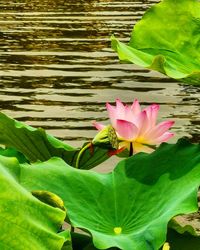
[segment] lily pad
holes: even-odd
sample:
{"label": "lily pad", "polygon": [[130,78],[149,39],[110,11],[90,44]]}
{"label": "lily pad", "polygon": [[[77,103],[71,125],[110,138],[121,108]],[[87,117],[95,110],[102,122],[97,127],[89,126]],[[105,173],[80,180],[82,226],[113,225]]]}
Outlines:
{"label": "lily pad", "polygon": [[18,161],[14,158],[9,158],[0,156],[0,218],[1,216],[0,225],[0,250],[20,250],[24,249],[37,250],[35,249],[46,250],[51,249],[60,250],[69,236],[69,232],[64,232],[61,234],[57,233],[65,218],[66,212],[56,207],[50,206],[38,200],[29,192],[19,184],[18,175],[19,168]]}
{"label": "lily pad", "polygon": [[30,190],[46,190],[54,193],[61,197],[64,202],[69,217],[73,226],[90,232],[93,238],[94,246],[99,249],[104,249],[112,247],[116,247],[126,250],[134,249],[141,250],[148,250],[159,249],[164,243],[166,239],[167,225],[170,219],[176,215],[181,214],[194,212],[198,209],[197,202],[197,192],[200,181],[200,145],[192,145],[186,140],[180,140],[177,144],[173,145],[167,144],[162,144],[156,151],[151,154],[141,153],[120,162],[112,172],[107,174],[100,174],[92,171],[78,170],[66,165],[66,163],[60,159],[55,158],[43,163],[36,163],[30,166],[27,164],[21,164],[20,176],[21,184]]}
{"label": "lily pad", "polygon": [[39,160],[44,161],[49,159],[53,156],[63,157],[65,159],[72,165],[72,160],[78,149],[72,147],[66,144],[52,136],[48,134],[41,128],[37,129],[11,118],[0,112],[0,144],[7,146],[5,147],[10,147],[15,149],[22,153],[29,161],[34,162]]}
{"label": "lily pad", "polygon": [[131,39],[128,45],[120,42],[114,37],[112,37],[112,46],[117,52],[120,60],[133,63],[143,67],[158,71],[172,78],[191,84],[200,85],[200,6],[200,2],[197,0],[163,0],[148,10],[140,21],[135,25],[131,35]]}
{"label": "lily pad", "polygon": [[107,142],[105,144],[104,142],[93,145],[91,142],[84,144],[82,148],[75,148],[48,134],[44,129],[40,128],[37,129],[11,118],[0,112],[0,144],[12,149],[4,149],[0,148],[0,154],[7,156],[16,156],[22,162],[28,160],[31,162],[41,161],[45,161],[55,156],[61,158],[70,165],[74,167],[85,169],[89,169],[94,167],[111,157],[113,150],[112,145]]}

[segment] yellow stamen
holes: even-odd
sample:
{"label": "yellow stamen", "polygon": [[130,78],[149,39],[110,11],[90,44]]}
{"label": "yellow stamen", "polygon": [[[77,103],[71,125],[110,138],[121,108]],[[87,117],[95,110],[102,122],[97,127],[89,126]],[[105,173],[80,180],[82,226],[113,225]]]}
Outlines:
{"label": "yellow stamen", "polygon": [[116,235],[117,235],[121,234],[122,230],[122,228],[120,227],[116,227],[113,229]]}

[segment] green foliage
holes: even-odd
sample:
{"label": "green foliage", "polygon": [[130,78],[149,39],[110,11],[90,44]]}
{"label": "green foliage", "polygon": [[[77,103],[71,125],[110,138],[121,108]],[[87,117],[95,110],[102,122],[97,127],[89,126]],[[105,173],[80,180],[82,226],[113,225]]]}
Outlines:
{"label": "green foliage", "polygon": [[144,14],[143,18],[136,24],[132,32],[130,43],[127,45],[123,44],[113,37],[112,40],[112,46],[117,52],[120,60],[130,62],[146,68],[155,70],[167,75],[172,78],[191,84],[200,85],[200,4],[198,0],[164,0],[154,6]]}
{"label": "green foliage", "polygon": [[167,238],[167,242],[169,242],[170,246],[170,250],[200,250],[200,236],[194,228],[185,221],[184,223],[180,223],[178,218],[176,217],[169,222],[168,227]]}
{"label": "green foliage", "polygon": [[44,161],[49,159],[53,156],[63,157],[64,159],[68,160],[70,164],[73,163],[73,158],[75,154],[78,150],[58,140],[52,136],[48,135],[43,129],[36,129],[23,123],[17,121],[9,117],[2,113],[0,113],[0,143],[8,147],[14,148],[26,156],[27,159],[32,162],[39,161],[37,160]]}
{"label": "green foliage", "polygon": [[24,155],[16,150],[17,149],[11,148],[4,148],[0,147],[0,155],[8,157],[16,157],[20,163],[23,163],[28,162],[28,161]]}
{"label": "green foliage", "polygon": [[46,191],[34,190],[36,191],[32,191],[32,195],[34,196],[41,201],[53,207],[55,207],[59,208],[64,211],[65,211],[64,204],[60,197],[59,197],[56,195],[47,191]]}
{"label": "green foliage", "polygon": [[20,178],[22,185],[31,190],[46,190],[55,193],[63,199],[68,215],[73,226],[81,228],[90,232],[92,236],[95,247],[101,249],[105,249],[111,247],[116,247],[126,250],[135,249],[139,250],[154,249],[159,249],[165,240],[168,221],[176,215],[180,214],[193,212],[197,210],[197,192],[200,181],[200,145],[193,145],[185,140],[180,140],[176,145],[163,144],[152,154],[141,153],[120,162],[117,166],[114,171],[108,174],[101,174],[90,171],[78,170],[66,165],[66,163],[60,159],[55,158],[43,163],[35,163],[31,167],[27,164],[22,164],[20,171]]}
{"label": "green foliage", "polygon": [[174,230],[180,234],[188,234],[194,236],[198,236],[197,232],[195,230],[193,227],[194,226],[188,225],[190,224],[183,225],[176,219],[179,217],[176,217],[174,218],[169,222],[168,227],[169,228]]}
{"label": "green foliage", "polygon": [[93,145],[92,143],[88,143],[84,144],[82,148],[74,148],[46,133],[46,131],[41,128],[37,129],[15,120],[9,117],[2,113],[0,113],[0,144],[1,144],[14,149],[0,149],[0,154],[7,156],[14,156],[18,158],[22,162],[29,160],[30,162],[45,161],[49,159],[54,156],[62,158],[65,162],[72,166],[79,168],[85,169],[89,169],[94,167],[106,160],[111,156],[110,151],[112,154],[112,146],[107,143],[100,143]]}
{"label": "green foliage", "polygon": [[91,237],[87,235],[82,233],[83,234],[77,233],[71,233],[72,241],[72,245],[74,250],[96,250],[98,249],[94,247],[92,242],[92,238]]}
{"label": "green foliage", "polygon": [[65,211],[62,210],[56,207],[52,207],[38,200],[29,192],[19,184],[19,162],[14,158],[9,158],[0,156],[0,213],[1,217],[0,224],[0,250],[18,250],[27,249],[34,250],[38,249],[43,250],[55,249],[60,249],[69,235],[69,232],[63,232],[62,235],[57,233],[65,218]]}
{"label": "green foliage", "polygon": [[168,243],[169,241],[170,246],[170,250],[200,250],[200,237],[198,236],[196,236],[196,237],[186,232],[181,234],[176,231],[172,229],[169,229],[168,231],[167,238]]}

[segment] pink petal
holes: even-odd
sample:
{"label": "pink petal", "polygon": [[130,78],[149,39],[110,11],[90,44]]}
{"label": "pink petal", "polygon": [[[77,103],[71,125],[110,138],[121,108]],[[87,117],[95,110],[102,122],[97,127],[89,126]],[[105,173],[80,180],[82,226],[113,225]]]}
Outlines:
{"label": "pink petal", "polygon": [[121,139],[129,140],[133,139],[137,136],[138,130],[138,128],[132,123],[128,121],[122,120],[117,120],[116,125],[116,131],[119,137],[121,137]]}
{"label": "pink petal", "polygon": [[117,116],[116,112],[116,108],[108,103],[106,103],[106,107],[109,115],[109,117],[112,125],[115,129]]}
{"label": "pink petal", "polygon": [[119,100],[121,99],[116,99],[116,118],[119,119],[126,119],[125,116],[125,107],[121,101]]}
{"label": "pink petal", "polygon": [[107,126],[104,125],[99,123],[98,123],[95,121],[92,123],[96,128],[96,129],[100,131]]}
{"label": "pink petal", "polygon": [[133,122],[135,120],[136,116],[132,110],[130,106],[126,105],[125,108],[125,118],[124,116],[125,120],[126,120],[130,122]]}
{"label": "pink petal", "polygon": [[121,106],[122,110],[124,108],[124,104],[122,102],[118,97],[116,100],[116,105],[119,109]]}
{"label": "pink petal", "polygon": [[151,105],[145,109],[147,113],[148,118],[152,129],[156,124],[157,117],[160,106],[156,104],[152,104],[154,105]]}
{"label": "pink petal", "polygon": [[170,138],[174,136],[174,133],[169,132],[165,132],[164,134],[156,139],[156,143],[160,143],[168,141]]}
{"label": "pink petal", "polygon": [[163,122],[162,122],[155,126],[146,136],[147,136],[149,140],[155,140],[159,137],[163,135],[174,123],[174,121],[165,121]]}
{"label": "pink petal", "polygon": [[141,112],[141,108],[139,103],[137,99],[135,99],[131,107],[131,109],[134,114],[135,115],[136,115]]}
{"label": "pink petal", "polygon": [[146,110],[143,110],[139,115],[137,121],[135,121],[135,123],[137,126],[139,130],[139,132],[138,137],[143,135],[148,131],[151,126],[151,125],[148,118]]}

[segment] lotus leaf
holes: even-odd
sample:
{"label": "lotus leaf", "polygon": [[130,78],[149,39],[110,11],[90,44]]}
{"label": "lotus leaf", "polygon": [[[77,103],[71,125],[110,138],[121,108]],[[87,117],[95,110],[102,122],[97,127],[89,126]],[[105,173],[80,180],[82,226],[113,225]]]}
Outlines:
{"label": "lotus leaf", "polygon": [[20,163],[23,163],[28,162],[28,161],[24,155],[16,150],[17,149],[11,148],[4,148],[0,147],[0,155],[8,157],[16,157]]}
{"label": "lotus leaf", "polygon": [[135,25],[131,35],[131,39],[128,45],[120,42],[115,38],[112,38],[112,46],[117,52],[120,60],[130,62],[146,68],[158,71],[172,78],[191,84],[200,85],[200,6],[200,2],[197,0],[163,0],[148,10],[140,21]]}
{"label": "lotus leaf", "polygon": [[135,155],[120,162],[112,172],[107,174],[102,174],[91,171],[79,170],[66,165],[66,163],[60,159],[55,158],[43,163],[35,163],[31,167],[27,164],[21,164],[20,179],[23,186],[30,190],[46,190],[54,193],[61,197],[64,202],[69,217],[73,226],[89,231],[93,238],[94,246],[99,249],[105,249],[111,247],[116,247],[126,250],[134,249],[141,250],[158,250],[166,240],[167,225],[170,219],[176,215],[180,214],[193,212],[198,209],[197,202],[197,192],[200,181],[200,145],[192,145],[186,140],[180,140],[177,144],[173,145],[163,143],[156,151],[151,154],[141,153]]}
{"label": "lotus leaf", "polygon": [[57,156],[60,157],[64,155],[64,153],[68,155],[66,156],[71,164],[71,160],[76,152],[78,150],[58,140],[54,137],[48,134],[41,128],[37,129],[15,120],[9,117],[2,113],[0,113],[0,144],[10,147],[14,148],[26,156],[29,161],[34,162],[39,160],[44,161],[49,159],[53,156]]}
{"label": "lotus leaf", "polygon": [[[6,150],[0,149],[0,154],[8,156],[15,156],[22,161],[25,161],[25,157],[31,162],[41,161],[45,161],[49,159],[54,156],[60,157],[70,165],[79,168],[85,169],[89,169],[94,167],[106,160],[110,157],[113,149],[111,145],[100,143],[96,145],[89,143],[84,144],[82,148],[74,148],[52,136],[47,133],[41,128],[36,129],[23,123],[9,117],[2,113],[0,113],[0,144],[10,147],[15,149],[8,149]],[[81,152],[81,155],[78,154]]]}
{"label": "lotus leaf", "polygon": [[19,184],[18,173],[19,175],[19,165],[17,159],[0,156],[0,213],[1,217],[0,224],[0,250],[20,250],[25,249],[34,250],[38,249],[43,250],[47,250],[52,249],[57,250],[61,249],[65,241],[69,236],[69,232],[62,232],[62,234],[57,233],[60,227],[64,221],[66,212],[58,208],[52,207],[38,200],[29,192]]}

